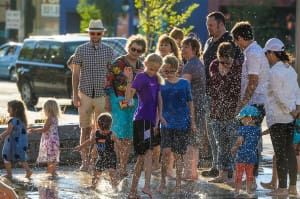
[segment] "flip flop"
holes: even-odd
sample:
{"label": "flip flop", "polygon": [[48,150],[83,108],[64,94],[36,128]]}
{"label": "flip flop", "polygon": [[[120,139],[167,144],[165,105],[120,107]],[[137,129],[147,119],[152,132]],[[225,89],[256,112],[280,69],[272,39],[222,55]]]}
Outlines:
{"label": "flip flop", "polygon": [[210,183],[224,183],[227,181],[223,178],[221,177],[217,177],[213,179],[208,181]]}

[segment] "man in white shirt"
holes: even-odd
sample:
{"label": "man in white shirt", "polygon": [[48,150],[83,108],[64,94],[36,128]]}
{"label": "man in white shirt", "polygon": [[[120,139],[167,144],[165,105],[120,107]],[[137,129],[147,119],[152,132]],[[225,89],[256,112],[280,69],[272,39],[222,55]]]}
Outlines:
{"label": "man in white shirt", "polygon": [[[242,69],[241,90],[241,99],[237,106],[236,115],[245,105],[251,105],[257,107],[260,112],[260,116],[257,120],[257,125],[261,125],[262,122],[265,115],[265,111],[264,107],[265,101],[265,94],[267,82],[267,77],[269,70],[269,64],[261,47],[257,43],[254,39],[254,36],[251,24],[247,21],[242,21],[235,24],[231,31],[234,38],[235,42],[243,51],[245,58]],[[254,176],[258,176],[258,162],[254,169]],[[258,146],[258,156],[260,156],[262,145],[260,140],[260,144]]]}

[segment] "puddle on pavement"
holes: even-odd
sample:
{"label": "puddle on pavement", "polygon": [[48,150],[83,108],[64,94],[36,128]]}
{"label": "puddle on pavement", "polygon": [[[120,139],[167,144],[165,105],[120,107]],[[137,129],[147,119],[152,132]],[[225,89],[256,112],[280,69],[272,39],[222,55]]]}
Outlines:
{"label": "puddle on pavement", "polygon": [[[97,198],[106,199],[123,199],[127,198],[131,182],[131,178],[132,174],[129,175],[130,177],[123,179],[118,186],[117,190],[113,190],[106,179],[107,175],[102,176],[96,191],[86,188],[91,185],[91,175],[85,172],[81,172],[77,171],[77,167],[71,167],[63,166],[58,168],[58,176],[53,180],[48,179],[49,175],[45,174],[45,168],[34,168],[32,177],[29,181],[24,179],[24,171],[16,167],[13,171],[14,180],[12,185],[16,190],[21,199],[31,199],[99,199]],[[152,177],[151,182],[151,186],[153,193],[155,199],[175,198],[200,199],[212,198],[216,199],[220,198],[233,198],[232,188],[225,184],[218,184],[208,183],[209,178],[200,178],[197,182],[189,181],[184,181],[182,186],[183,192],[180,194],[174,194],[175,180],[168,180],[167,187],[163,194],[160,195],[156,193],[156,189],[159,184],[160,179],[160,175],[157,171]],[[264,167],[260,169],[261,176],[260,174],[257,180],[258,187],[255,198],[266,198],[266,193],[269,190],[265,190],[260,187],[259,182],[267,182],[271,179],[272,169]],[[142,173],[138,189],[139,190],[143,187],[144,183],[143,173]],[[142,198],[149,198],[145,195],[142,195],[141,190],[139,193]],[[1,173],[6,173],[3,169]],[[134,169],[130,168],[130,172]]]}

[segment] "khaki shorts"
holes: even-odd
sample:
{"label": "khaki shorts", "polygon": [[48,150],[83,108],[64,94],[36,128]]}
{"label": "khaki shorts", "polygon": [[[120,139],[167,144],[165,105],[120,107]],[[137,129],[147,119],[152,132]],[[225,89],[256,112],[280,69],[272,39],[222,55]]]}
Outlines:
{"label": "khaki shorts", "polygon": [[79,115],[79,122],[80,128],[84,128],[93,127],[95,121],[100,113],[105,112],[104,105],[105,107],[105,98],[104,96],[102,97],[93,98],[89,97],[83,93],[81,92],[79,92],[80,103],[81,103],[80,107],[78,107]]}

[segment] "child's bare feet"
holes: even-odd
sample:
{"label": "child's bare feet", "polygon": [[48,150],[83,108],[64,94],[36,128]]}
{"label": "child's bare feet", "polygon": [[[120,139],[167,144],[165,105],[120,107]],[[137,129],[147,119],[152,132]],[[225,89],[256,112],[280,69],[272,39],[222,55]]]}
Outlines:
{"label": "child's bare feet", "polygon": [[165,188],[165,184],[163,184],[161,183],[159,187],[156,189],[157,193],[162,194]]}
{"label": "child's bare feet", "polygon": [[181,186],[176,186],[175,189],[175,193],[181,193]]}
{"label": "child's bare feet", "polygon": [[32,173],[32,171],[30,170],[26,173],[25,178],[29,178],[28,179],[31,177]]}
{"label": "child's bare feet", "polygon": [[152,197],[152,193],[150,189],[151,188],[148,188],[144,187],[144,189],[143,187],[141,191],[145,194],[148,195],[150,199],[154,198]]}

